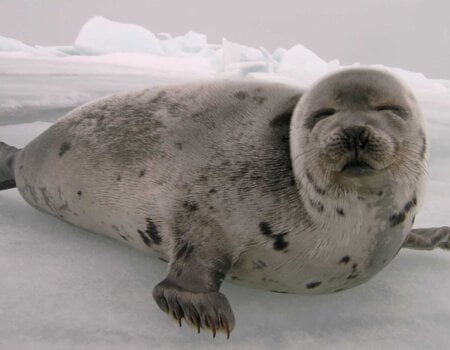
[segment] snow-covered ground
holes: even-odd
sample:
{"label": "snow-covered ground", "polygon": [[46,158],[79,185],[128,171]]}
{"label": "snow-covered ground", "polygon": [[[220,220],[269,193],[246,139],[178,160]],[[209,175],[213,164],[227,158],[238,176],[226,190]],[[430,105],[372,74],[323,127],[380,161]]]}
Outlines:
{"label": "snow-covered ground", "polygon": [[[234,309],[237,325],[229,341],[220,335],[215,340],[206,332],[198,335],[185,327],[180,329],[159,310],[151,296],[153,286],[165,276],[165,264],[108,238],[84,231],[35,210],[23,201],[16,190],[0,191],[0,349],[207,349],[211,348],[252,349],[448,349],[450,342],[450,252],[441,251],[421,252],[402,250],[394,261],[370,281],[362,286],[337,294],[311,297],[270,293],[225,283],[222,289]],[[279,49],[272,53],[226,41],[219,45],[210,45],[201,34],[191,33],[175,38],[96,18],[84,26],[74,46],[46,48],[32,47],[14,40],[0,37],[0,140],[21,147],[49,126],[56,118],[77,105],[113,92],[184,81],[224,78],[269,79],[306,86],[326,72],[339,68],[339,61],[325,62],[300,44],[288,50]],[[416,227],[449,225],[450,198],[450,81],[430,81],[420,74],[392,69],[406,81],[416,93],[428,122],[430,145],[429,189],[424,205],[416,220]],[[102,34],[103,30],[116,40],[109,41]]]}

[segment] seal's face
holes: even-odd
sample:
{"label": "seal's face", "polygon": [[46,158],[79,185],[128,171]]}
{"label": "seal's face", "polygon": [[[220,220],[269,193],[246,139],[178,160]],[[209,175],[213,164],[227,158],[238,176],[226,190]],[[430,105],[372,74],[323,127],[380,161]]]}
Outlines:
{"label": "seal's face", "polygon": [[364,186],[368,183],[382,186],[388,181],[414,181],[424,172],[426,152],[426,143],[422,119],[414,97],[395,77],[382,71],[366,69],[350,69],[329,76],[315,84],[302,98],[295,111],[292,129],[292,141],[294,163],[309,170],[310,173],[322,175],[318,181],[325,185],[331,182],[345,187]]}

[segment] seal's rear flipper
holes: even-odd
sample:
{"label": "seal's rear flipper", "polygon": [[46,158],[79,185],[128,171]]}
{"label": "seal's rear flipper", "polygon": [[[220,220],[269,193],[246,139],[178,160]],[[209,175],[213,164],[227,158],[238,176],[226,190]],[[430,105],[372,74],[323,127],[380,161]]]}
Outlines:
{"label": "seal's rear flipper", "polygon": [[15,177],[14,172],[14,167],[15,157],[19,150],[19,149],[8,145],[0,141],[0,190],[4,190],[16,187]]}
{"label": "seal's rear flipper", "polygon": [[443,227],[414,229],[409,233],[403,245],[404,248],[407,248],[421,250],[431,250],[439,247],[443,249],[450,249],[450,227],[444,226]]}

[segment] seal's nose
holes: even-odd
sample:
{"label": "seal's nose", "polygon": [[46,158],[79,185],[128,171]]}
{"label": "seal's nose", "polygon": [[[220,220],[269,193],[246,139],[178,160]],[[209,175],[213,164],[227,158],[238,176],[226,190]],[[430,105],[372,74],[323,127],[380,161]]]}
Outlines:
{"label": "seal's nose", "polygon": [[353,126],[346,128],[342,131],[346,138],[346,143],[348,150],[353,150],[357,151],[359,149],[364,149],[368,141],[369,133],[366,127],[362,126]]}

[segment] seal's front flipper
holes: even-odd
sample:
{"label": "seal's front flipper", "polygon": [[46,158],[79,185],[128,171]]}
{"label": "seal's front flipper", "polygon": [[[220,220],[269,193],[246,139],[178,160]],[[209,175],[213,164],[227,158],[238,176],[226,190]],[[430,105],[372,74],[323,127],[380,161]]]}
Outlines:
{"label": "seal's front flipper", "polygon": [[413,249],[424,250],[431,250],[438,247],[444,249],[450,249],[450,227],[444,226],[437,228],[429,228],[413,229],[408,235],[402,247]]}
{"label": "seal's front flipper", "polygon": [[14,163],[16,154],[19,150],[16,148],[8,145],[0,141],[0,190],[4,190],[16,187],[14,172]]}
{"label": "seal's front flipper", "polygon": [[154,288],[153,297],[160,308],[174,318],[180,325],[183,317],[187,323],[192,326],[199,332],[201,328],[211,329],[214,338],[217,331],[224,331],[228,338],[234,326],[234,315],[227,299],[219,290],[225,276],[231,266],[231,259],[217,251],[205,250],[201,243],[197,245],[185,243],[177,247],[174,256],[171,260],[168,276]]}

